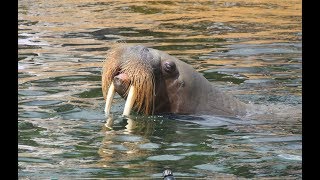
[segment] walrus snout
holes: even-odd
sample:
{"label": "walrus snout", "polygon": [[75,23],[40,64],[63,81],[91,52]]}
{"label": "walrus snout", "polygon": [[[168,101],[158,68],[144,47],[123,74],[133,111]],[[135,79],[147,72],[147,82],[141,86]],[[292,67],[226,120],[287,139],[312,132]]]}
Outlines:
{"label": "walrus snout", "polygon": [[121,97],[126,99],[125,109],[124,110],[123,115],[129,115],[132,108],[133,108],[138,112],[143,112],[146,114],[151,114],[154,106],[153,107],[154,100],[155,88],[154,70],[159,69],[158,67],[160,63],[159,59],[153,57],[152,53],[150,53],[149,49],[143,46],[118,46],[109,50],[106,60],[103,67],[102,80],[102,88],[104,96],[106,100],[106,105],[105,110],[106,114],[110,114],[111,102],[116,91]]}
{"label": "walrus snout", "polygon": [[127,92],[130,82],[130,80],[127,74],[123,73],[117,75],[113,78],[113,82],[115,89],[115,90],[120,96],[124,98],[125,97],[125,93]]}

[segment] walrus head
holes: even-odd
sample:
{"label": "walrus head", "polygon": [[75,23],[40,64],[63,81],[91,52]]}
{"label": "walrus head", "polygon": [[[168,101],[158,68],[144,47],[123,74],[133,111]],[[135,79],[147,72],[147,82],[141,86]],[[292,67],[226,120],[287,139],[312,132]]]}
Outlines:
{"label": "walrus head", "polygon": [[164,52],[154,49],[139,45],[128,45],[118,44],[109,50],[105,61],[103,65],[102,80],[102,91],[106,102],[105,113],[109,114],[114,93],[117,92],[122,98],[127,98],[123,114],[128,116],[132,108],[137,112],[148,115],[152,114],[167,113],[172,113],[189,114],[193,113],[208,114],[231,115],[237,115],[238,107],[240,102],[232,97],[223,93],[212,87],[209,81],[196,71],[189,65],[175,58]]}

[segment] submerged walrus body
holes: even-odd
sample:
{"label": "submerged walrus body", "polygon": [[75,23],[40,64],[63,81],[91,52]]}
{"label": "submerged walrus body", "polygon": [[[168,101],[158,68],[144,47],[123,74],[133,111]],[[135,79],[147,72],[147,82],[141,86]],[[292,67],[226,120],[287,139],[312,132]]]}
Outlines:
{"label": "submerged walrus body", "polygon": [[123,115],[129,115],[132,107],[136,112],[149,115],[154,114],[170,113],[179,114],[198,114],[230,116],[242,116],[246,114],[246,104],[214,87],[209,81],[196,71],[189,65],[164,52],[154,49],[139,45],[123,45],[119,44],[109,50],[106,61],[104,63],[102,77],[102,88],[104,97],[106,101],[105,113],[109,114],[114,93],[117,92],[121,97],[127,99]]}

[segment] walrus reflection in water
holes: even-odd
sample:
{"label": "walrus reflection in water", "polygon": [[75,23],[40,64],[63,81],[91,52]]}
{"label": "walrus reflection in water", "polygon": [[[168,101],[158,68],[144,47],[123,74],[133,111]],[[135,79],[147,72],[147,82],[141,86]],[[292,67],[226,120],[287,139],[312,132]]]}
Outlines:
{"label": "walrus reflection in water", "polygon": [[166,53],[158,50],[139,45],[128,45],[118,44],[110,49],[103,66],[102,79],[102,92],[106,100],[105,113],[109,114],[114,93],[116,92],[122,97],[126,99],[123,115],[129,115],[132,109],[137,112],[148,115],[165,113],[184,114],[218,115],[227,116],[242,116],[246,114],[247,105],[230,95],[219,90],[215,87],[204,77],[189,65]]}

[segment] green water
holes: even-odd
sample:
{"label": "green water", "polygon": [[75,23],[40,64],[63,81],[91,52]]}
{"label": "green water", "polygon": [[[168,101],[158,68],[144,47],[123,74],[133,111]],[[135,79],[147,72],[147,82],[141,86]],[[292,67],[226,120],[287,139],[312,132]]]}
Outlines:
{"label": "green water", "polygon": [[[301,1],[276,1],[269,0],[248,2],[243,1],[102,1],[82,0],[78,1],[64,0],[55,1],[35,0],[20,0],[18,5],[18,179],[129,178],[161,179],[164,168],[170,168],[177,179],[188,178],[195,179],[199,178],[258,179],[263,177],[275,179],[302,179],[302,138],[301,113],[296,113],[296,109],[301,110],[302,68],[302,56]],[[244,102],[263,107],[254,119],[239,120],[209,116],[139,116],[121,117],[125,101],[118,96],[114,99],[110,118],[104,115],[104,102],[101,90],[101,67],[107,51],[112,43],[121,42],[141,44],[164,51],[190,64],[201,73],[215,86],[231,93]],[[276,112],[270,114],[269,108]]]}

